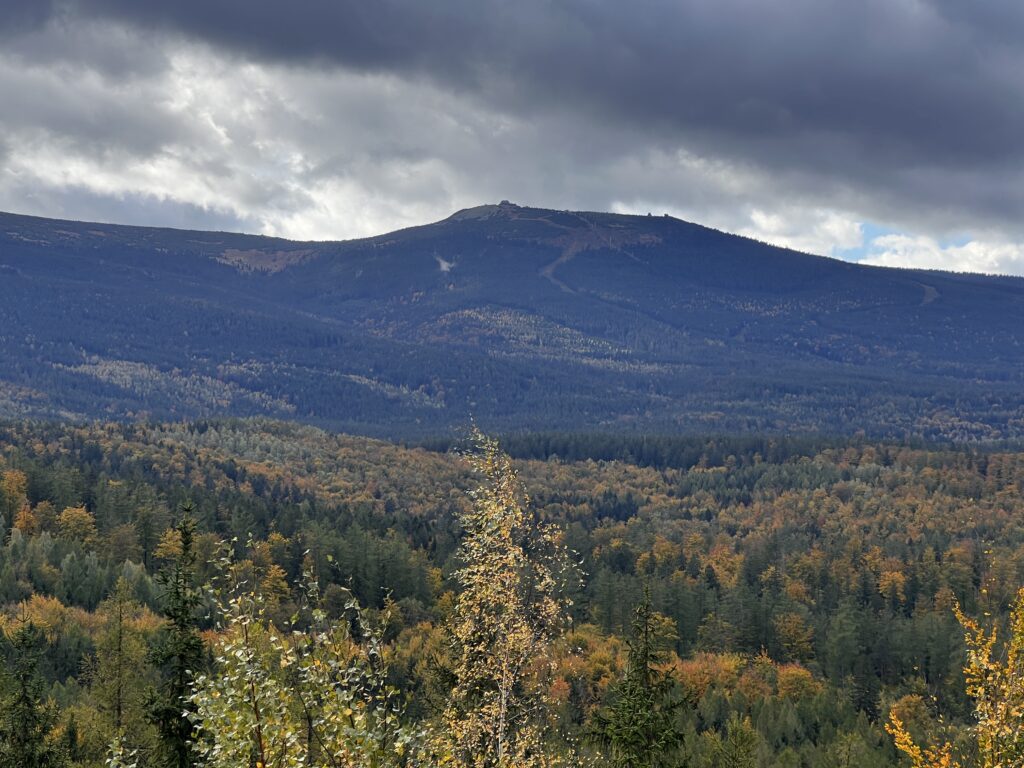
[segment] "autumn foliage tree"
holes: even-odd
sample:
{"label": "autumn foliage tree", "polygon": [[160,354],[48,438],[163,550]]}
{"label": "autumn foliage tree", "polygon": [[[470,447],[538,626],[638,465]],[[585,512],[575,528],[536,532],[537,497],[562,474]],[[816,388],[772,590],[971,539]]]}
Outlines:
{"label": "autumn foliage tree", "polygon": [[350,594],[341,618],[332,621],[320,604],[319,588],[309,575],[305,584],[304,629],[281,629],[272,622],[260,590],[244,581],[230,588],[218,587],[213,595],[221,607],[223,626],[214,646],[214,671],[194,677],[190,698],[199,752],[207,768],[233,768],[252,764],[264,768],[402,768],[418,764],[419,732],[402,724],[403,709],[396,689],[387,680],[386,650],[381,629],[369,620]]}
{"label": "autumn foliage tree", "polygon": [[26,494],[27,488],[27,478],[23,470],[4,470],[0,475],[0,516],[3,520],[3,528],[8,527],[12,525],[17,514],[28,502]]}
{"label": "autumn foliage tree", "polygon": [[957,607],[953,610],[964,629],[968,663],[964,668],[968,694],[974,703],[974,723],[972,727],[972,744],[968,755],[949,742],[936,746],[921,747],[917,744],[894,709],[890,714],[890,721],[885,728],[893,737],[897,748],[905,754],[914,768],[1019,768],[1024,765],[1024,589],[1020,589],[1010,615],[1009,632],[1001,654],[997,653],[997,630],[987,631]]}
{"label": "autumn foliage tree", "polygon": [[80,542],[86,545],[91,545],[96,541],[97,531],[94,517],[84,506],[66,507],[61,513],[58,519],[58,524],[61,536],[70,540]]}
{"label": "autumn foliage tree", "polygon": [[544,737],[550,715],[546,684],[550,644],[565,626],[568,601],[560,596],[559,574],[567,560],[557,529],[537,521],[530,509],[529,500],[509,457],[501,451],[496,441],[475,430],[468,459],[480,482],[472,494],[472,506],[460,516],[464,534],[459,553],[461,565],[455,576],[461,587],[449,627],[452,650],[454,687],[449,696],[436,746],[444,762],[464,768],[529,768],[559,764],[559,757],[544,749]]}

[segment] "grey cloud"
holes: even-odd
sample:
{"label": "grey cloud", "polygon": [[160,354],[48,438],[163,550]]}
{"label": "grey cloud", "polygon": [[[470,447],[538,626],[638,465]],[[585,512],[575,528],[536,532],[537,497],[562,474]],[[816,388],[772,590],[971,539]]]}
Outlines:
{"label": "grey cloud", "polygon": [[30,30],[36,29],[44,25],[56,13],[56,3],[52,0],[6,0],[3,7],[3,11],[0,15],[0,40]]}
{"label": "grey cloud", "polygon": [[[1024,240],[1024,33],[1024,7],[1011,0],[967,4],[953,0],[779,0],[639,0],[629,4],[603,0],[445,0],[312,0],[286,5],[268,0],[182,0],[168,4],[129,0],[66,0],[57,4],[11,1],[17,23],[0,21],[0,34],[7,34],[0,58],[0,126],[16,135],[16,149],[41,129],[44,141],[93,158],[174,158],[176,184],[188,175],[202,179],[205,191],[223,189],[224,207],[271,228],[320,208],[317,233],[324,234],[336,212],[323,201],[339,188],[370,207],[442,212],[444,207],[511,197],[530,204],[603,209],[616,202],[660,206],[741,230],[754,209],[832,208],[894,226],[923,228],[934,234],[980,227]],[[193,89],[192,74],[175,71],[184,60],[205,56],[222,88],[193,109],[168,108],[167,99]],[[358,232],[386,217],[367,216]],[[245,73],[250,63],[264,74],[259,79]],[[353,232],[341,221],[337,234]]]}
{"label": "grey cloud", "polygon": [[134,104],[111,98],[102,90],[76,89],[48,76],[26,78],[0,68],[0,97],[6,108],[0,116],[0,127],[11,134],[21,132],[33,137],[35,141],[49,141],[53,146],[72,145],[79,150],[93,154],[148,155],[166,143],[188,134],[188,126],[157,110],[146,108],[138,100]]}
{"label": "grey cloud", "polygon": [[42,66],[48,69],[63,67],[78,69],[85,67],[106,80],[109,85],[119,87],[153,76],[166,69],[169,63],[162,47],[151,35],[142,32],[137,28],[104,21],[78,18],[65,10],[39,20],[5,39],[2,52],[5,56],[19,61],[29,68]]}
{"label": "grey cloud", "polygon": [[1021,35],[1024,31],[1024,6],[1016,0],[988,0],[978,3],[966,3],[961,0],[932,0],[939,13],[952,24],[966,25],[983,33],[991,44],[1007,44],[1013,47],[1019,47],[1021,43]]}
{"label": "grey cloud", "polygon": [[196,205],[140,194],[103,195],[87,188],[73,185],[59,188],[34,186],[6,185],[0,188],[0,210],[29,215],[76,220],[148,226],[158,222],[160,226],[209,231],[251,231],[256,223],[229,211],[209,209]]}
{"label": "grey cloud", "polygon": [[984,34],[1005,17],[1021,18],[1008,2],[997,4],[1003,13],[945,0],[939,5],[891,1],[795,0],[768,4],[746,0],[642,0],[629,4],[583,0],[560,3],[527,0],[515,3],[460,0],[426,4],[415,0],[315,0],[287,7],[270,0],[184,0],[173,3],[139,3],[132,0],[78,0],[73,8],[153,27],[167,27],[259,57],[296,62],[329,61],[348,66],[426,76],[521,106],[571,104],[617,120],[640,123],[662,131],[725,132],[744,141],[750,136],[834,134],[891,157],[931,157],[949,163],[995,160],[1024,153],[1018,138],[1024,123],[1024,82],[1004,77],[1006,57],[1020,64],[1024,41],[995,52]]}
{"label": "grey cloud", "polygon": [[[914,195],[921,176],[929,177],[935,204],[966,222],[975,217],[1006,221],[1024,172],[1024,39],[1006,30],[1024,30],[1024,12],[1014,0],[967,4],[953,0],[891,1],[801,0],[767,3],[751,0],[639,0],[633,3],[592,0],[495,2],[468,0],[426,3],[415,0],[312,0],[287,6],[270,0],[183,0],[172,3],[141,3],[134,0],[68,0],[54,15],[107,20],[202,41],[256,60],[320,68],[333,66],[427,80],[476,99],[483,107],[531,119],[558,112],[574,115],[585,141],[592,121],[617,126],[666,151],[676,147],[753,162],[772,172],[801,176],[824,185],[839,177],[868,196]],[[967,197],[952,181],[1010,170],[1011,187]]]}

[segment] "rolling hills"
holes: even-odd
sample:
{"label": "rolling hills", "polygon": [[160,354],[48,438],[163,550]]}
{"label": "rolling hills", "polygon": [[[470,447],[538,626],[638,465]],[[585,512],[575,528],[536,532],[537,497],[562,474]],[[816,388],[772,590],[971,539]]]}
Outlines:
{"label": "rolling hills", "polygon": [[475,418],[487,429],[687,433],[728,432],[864,434],[897,439],[913,435],[935,440],[1017,440],[1024,430],[1024,279],[876,268],[798,253],[675,219],[533,209],[505,202],[461,211],[440,222],[362,240],[306,243],[249,235],[93,224],[0,214],[0,417],[135,418],[170,419],[225,415],[285,418],[351,432],[398,438],[437,434]]}

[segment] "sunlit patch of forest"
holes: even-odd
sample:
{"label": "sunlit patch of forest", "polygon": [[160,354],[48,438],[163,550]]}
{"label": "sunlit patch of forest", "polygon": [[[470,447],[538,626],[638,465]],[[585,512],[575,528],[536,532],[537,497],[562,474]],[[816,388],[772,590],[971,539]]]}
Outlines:
{"label": "sunlit patch of forest", "polygon": [[1019,723],[1024,699],[1016,658],[1024,643],[1024,611],[1013,612],[1024,577],[1024,452],[763,438],[616,438],[581,435],[517,435],[497,443],[475,432],[449,445],[404,446],[272,421],[213,421],[169,424],[62,425],[19,422],[0,426],[0,642],[6,663],[0,679],[0,766],[607,766],[768,767],[1020,765],[1024,749]]}

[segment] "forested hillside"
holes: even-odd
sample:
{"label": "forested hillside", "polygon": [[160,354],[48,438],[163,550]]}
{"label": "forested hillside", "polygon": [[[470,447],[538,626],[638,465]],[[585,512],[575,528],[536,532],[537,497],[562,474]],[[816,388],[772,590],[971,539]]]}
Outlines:
{"label": "forested hillside", "polygon": [[358,241],[305,243],[256,236],[70,222],[0,214],[0,417],[171,419],[232,415],[283,418],[366,435],[406,438],[437,435],[474,417],[490,431],[535,430],[684,433],[866,434],[875,438],[992,441],[1024,437],[1024,353],[1018,332],[1024,325],[1024,279],[875,268],[798,253],[670,218],[552,211],[504,203],[462,211],[441,222]]}
{"label": "forested hillside", "polygon": [[[622,724],[635,723],[638,701],[664,735],[665,766],[897,766],[897,750],[883,726],[894,712],[921,744],[968,740],[973,706],[966,683],[964,632],[953,607],[988,624],[1003,624],[1024,577],[1024,453],[931,449],[861,440],[844,444],[786,440],[667,438],[647,446],[581,435],[509,440],[515,461],[519,482],[485,439],[468,457],[268,421],[214,421],[157,425],[66,425],[9,423],[0,430],[0,597],[4,650],[0,743],[29,745],[46,765],[103,766],[115,745],[115,765],[177,765],[170,747],[183,732],[211,765],[285,764],[288,749],[319,766],[331,743],[342,765],[446,764],[461,765],[503,722],[514,765],[628,765]],[[474,562],[492,575],[515,561],[509,581],[475,577]],[[508,702],[508,720],[493,720],[489,703]],[[166,704],[184,694],[188,721]],[[506,689],[494,680],[500,667],[517,681]],[[510,667],[483,663],[500,650]],[[254,674],[266,685],[247,692]]]}

